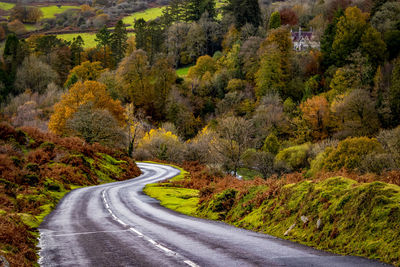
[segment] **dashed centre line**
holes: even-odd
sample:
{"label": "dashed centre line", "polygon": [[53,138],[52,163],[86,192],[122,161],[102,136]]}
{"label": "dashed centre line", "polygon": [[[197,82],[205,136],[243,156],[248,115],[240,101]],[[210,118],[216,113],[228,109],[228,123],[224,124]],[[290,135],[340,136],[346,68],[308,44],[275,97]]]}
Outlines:
{"label": "dashed centre line", "polygon": [[189,259],[187,259],[178,253],[160,244],[154,240],[150,238],[126,223],[117,217],[111,209],[106,198],[106,193],[104,189],[102,192],[102,202],[103,202],[106,209],[110,214],[112,218],[124,227],[129,226],[130,228],[123,231],[129,231],[129,230],[134,233],[139,237],[143,238],[154,246],[161,250],[162,251],[167,255],[172,256],[183,259],[183,263],[192,267],[201,267]]}

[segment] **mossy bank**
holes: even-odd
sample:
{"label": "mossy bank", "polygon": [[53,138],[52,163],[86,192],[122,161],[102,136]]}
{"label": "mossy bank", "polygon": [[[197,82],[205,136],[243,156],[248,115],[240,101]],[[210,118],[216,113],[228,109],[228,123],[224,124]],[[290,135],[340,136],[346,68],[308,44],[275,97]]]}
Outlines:
{"label": "mossy bank", "polygon": [[[333,177],[319,181],[305,181],[285,185],[271,193],[271,186],[264,184],[249,186],[244,190],[239,190],[234,186],[204,198],[198,197],[205,194],[206,188],[199,190],[184,188],[173,182],[148,185],[145,190],[147,194],[160,200],[165,207],[193,216],[223,221],[233,225],[287,239],[320,249],[336,253],[367,257],[400,266],[400,187],[395,185],[380,182],[362,183],[342,177]],[[211,186],[215,187],[215,180]]]}

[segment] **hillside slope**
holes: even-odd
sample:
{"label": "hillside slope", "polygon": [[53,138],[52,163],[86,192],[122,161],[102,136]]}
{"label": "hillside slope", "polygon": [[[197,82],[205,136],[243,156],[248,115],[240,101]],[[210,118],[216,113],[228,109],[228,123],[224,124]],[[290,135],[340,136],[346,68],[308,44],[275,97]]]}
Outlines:
{"label": "hillside slope", "polygon": [[0,123],[0,210],[0,255],[5,256],[12,266],[30,266],[36,263],[37,259],[36,251],[37,235],[36,229],[47,214],[54,208],[56,204],[67,192],[76,187],[93,185],[136,177],[140,174],[140,170],[131,159],[118,152],[96,145],[85,144],[80,138],[62,138],[30,128],[15,129],[7,124]]}

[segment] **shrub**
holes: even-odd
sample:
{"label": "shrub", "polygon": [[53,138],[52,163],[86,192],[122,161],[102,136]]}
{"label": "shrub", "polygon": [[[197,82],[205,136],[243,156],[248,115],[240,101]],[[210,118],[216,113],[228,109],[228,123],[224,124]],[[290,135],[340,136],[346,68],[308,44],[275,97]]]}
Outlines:
{"label": "shrub", "polygon": [[144,153],[143,150],[147,151],[153,158],[157,158],[161,160],[165,160],[173,162],[178,162],[182,160],[183,154],[183,145],[180,141],[178,137],[171,132],[169,132],[162,128],[150,130],[140,141],[138,145],[138,149]]}
{"label": "shrub", "polygon": [[275,160],[277,162],[284,162],[294,169],[301,169],[307,167],[308,163],[307,160],[308,152],[310,149],[310,144],[306,143],[306,144],[299,145],[290,147],[282,150],[276,155]]}
{"label": "shrub", "polygon": [[354,138],[348,138],[340,142],[336,148],[328,151],[326,158],[324,161],[323,166],[326,170],[331,171],[338,170],[344,168],[351,170],[359,170],[363,162],[368,155],[375,153],[383,153],[384,151],[381,144],[375,138],[361,137]]}

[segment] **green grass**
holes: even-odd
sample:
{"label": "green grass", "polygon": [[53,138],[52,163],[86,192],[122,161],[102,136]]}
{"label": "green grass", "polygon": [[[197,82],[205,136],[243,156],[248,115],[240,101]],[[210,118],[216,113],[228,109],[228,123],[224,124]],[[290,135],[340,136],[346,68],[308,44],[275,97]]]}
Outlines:
{"label": "green grass", "polygon": [[[81,36],[85,43],[84,42],[84,47],[87,48],[97,47],[95,46],[97,45],[95,40],[96,36],[96,33],[71,33],[69,34],[58,34],[57,37],[63,39],[67,41],[73,41],[73,38],[75,38],[79,35]],[[128,37],[134,34],[135,33],[128,33]]]}
{"label": "green grass", "polygon": [[126,27],[129,29],[133,29],[133,27],[135,20],[142,18],[147,21],[150,20],[154,19],[162,15],[162,10],[163,12],[164,7],[158,7],[154,8],[150,8],[140,12],[136,12],[122,19],[125,24],[129,24],[130,26]]}
{"label": "green grass", "polygon": [[24,24],[25,27],[27,31],[34,31],[40,28],[41,27],[35,24]]}
{"label": "green grass", "polygon": [[0,2],[0,9],[7,10],[8,10],[12,9],[15,5],[15,4],[3,2]]}
{"label": "green grass", "polygon": [[190,67],[191,67],[193,66],[190,66],[186,67],[180,68],[176,70],[176,74],[180,77],[185,78],[187,75]]}
{"label": "green grass", "polygon": [[71,41],[72,42],[74,38],[75,38],[79,35],[81,36],[84,41],[84,46],[85,48],[96,47],[96,41],[95,43],[96,34],[94,33],[73,33],[69,34],[60,34],[56,36],[67,41]]}
{"label": "green grass", "polygon": [[[161,205],[172,210],[188,215],[194,216],[195,215],[199,200],[199,190],[175,187],[170,183],[154,183],[146,185],[143,191],[148,195],[159,200]],[[176,168],[180,170],[180,174],[169,180],[171,181],[178,181],[184,179],[188,174],[188,172],[178,166],[174,165],[161,163],[150,161],[142,161],[145,163],[151,163],[169,166]]]}
{"label": "green grass", "polygon": [[65,11],[71,9],[77,9],[80,7],[76,6],[62,6],[59,8],[58,6],[54,5],[50,6],[40,7],[40,8],[43,13],[43,19],[49,18],[53,18],[57,14],[63,13]]}
{"label": "green grass", "polygon": [[161,205],[165,207],[184,214],[189,215],[193,215],[196,211],[199,199],[199,192],[198,190],[183,188],[171,187],[169,183],[155,183],[153,184],[149,184],[144,188],[144,192],[151,197],[155,198],[159,200]]}

